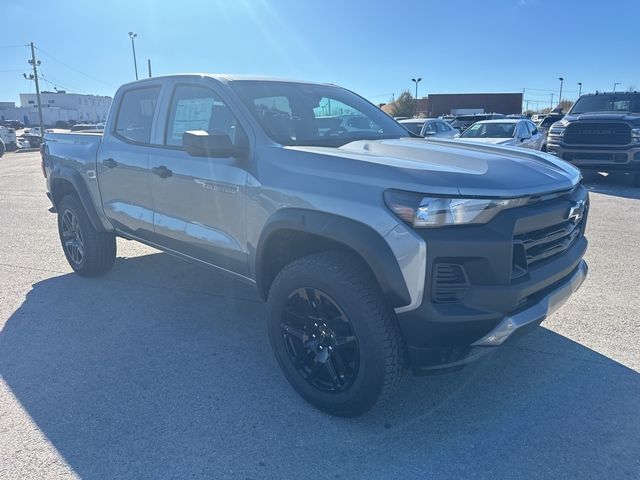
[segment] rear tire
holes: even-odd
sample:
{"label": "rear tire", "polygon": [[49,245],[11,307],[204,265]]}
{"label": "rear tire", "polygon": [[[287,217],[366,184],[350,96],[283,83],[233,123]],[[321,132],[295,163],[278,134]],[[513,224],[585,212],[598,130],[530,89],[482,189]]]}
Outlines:
{"label": "rear tire", "polygon": [[405,370],[404,347],[393,310],[385,302],[379,288],[368,269],[357,256],[348,253],[336,251],[319,253],[298,259],[287,266],[277,275],[270,289],[268,299],[268,331],[275,356],[284,374],[295,390],[306,400],[319,409],[335,416],[351,417],[363,414],[377,402],[388,396],[400,382]]}
{"label": "rear tire", "polygon": [[57,208],[58,212],[58,227],[61,243],[66,257],[73,270],[81,276],[95,276],[105,273],[113,266],[116,256],[116,244],[115,235],[110,232],[99,232],[92,225],[81,203],[75,195],[67,195],[62,199]]}

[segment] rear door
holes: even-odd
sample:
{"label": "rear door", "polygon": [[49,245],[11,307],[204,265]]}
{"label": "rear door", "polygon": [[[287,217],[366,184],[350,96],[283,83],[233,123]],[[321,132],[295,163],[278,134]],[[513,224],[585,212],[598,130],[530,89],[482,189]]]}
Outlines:
{"label": "rear door", "polygon": [[158,131],[150,154],[151,183],[155,210],[154,223],[156,242],[164,247],[244,276],[248,275],[248,254],[246,242],[246,186],[248,173],[245,169],[246,160],[232,157],[224,158],[192,157],[183,150],[182,139],[184,131],[197,130],[216,131],[228,134],[235,144],[248,142],[246,135],[227,103],[222,98],[217,86],[209,79],[191,79],[186,82],[177,79],[167,83],[167,94],[163,101],[163,129]]}
{"label": "rear door", "polygon": [[116,229],[142,239],[149,240],[153,235],[153,208],[151,192],[151,180],[149,170],[149,146],[161,88],[158,83],[145,82],[119,92],[114,101],[117,110],[107,125],[102,143],[99,149],[97,161],[98,179],[104,212]]}

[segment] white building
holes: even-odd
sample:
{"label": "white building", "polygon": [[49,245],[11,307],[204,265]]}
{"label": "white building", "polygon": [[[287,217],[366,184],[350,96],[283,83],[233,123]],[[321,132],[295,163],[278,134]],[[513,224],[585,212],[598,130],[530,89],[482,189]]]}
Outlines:
{"label": "white building", "polygon": [[[46,126],[53,126],[58,121],[72,120],[82,123],[93,123],[104,122],[112,101],[112,97],[71,93],[60,91],[54,92],[42,91],[41,95],[43,122]],[[0,120],[19,120],[27,124],[35,125],[39,124],[37,104],[37,97],[35,93],[19,94],[21,107],[11,106],[10,102],[0,102]]]}

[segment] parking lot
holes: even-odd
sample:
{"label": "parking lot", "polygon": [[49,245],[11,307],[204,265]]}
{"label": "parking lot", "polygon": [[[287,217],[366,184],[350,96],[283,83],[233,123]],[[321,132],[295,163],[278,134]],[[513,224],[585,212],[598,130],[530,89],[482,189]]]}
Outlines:
{"label": "parking lot", "polygon": [[357,419],[332,418],[313,409],[294,393],[277,366],[267,338],[263,304],[251,288],[139,244],[118,239],[118,260],[110,273],[92,280],[72,274],[58,241],[55,215],[50,214],[37,153],[6,154],[0,161],[0,478],[254,478],[640,478],[640,190],[614,178],[590,179],[592,205],[588,227],[590,276],[579,292],[542,327],[461,372],[431,377],[408,377],[393,401]]}

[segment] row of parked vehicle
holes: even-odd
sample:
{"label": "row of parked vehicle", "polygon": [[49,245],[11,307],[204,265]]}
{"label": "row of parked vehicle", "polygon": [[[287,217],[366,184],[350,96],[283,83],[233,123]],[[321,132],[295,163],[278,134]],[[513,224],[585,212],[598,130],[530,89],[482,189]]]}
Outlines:
{"label": "row of parked vehicle", "polygon": [[[582,95],[574,104],[566,115],[557,110],[545,115],[535,115],[530,119],[518,116],[507,116],[499,114],[475,115],[437,119],[405,119],[399,120],[407,130],[424,137],[453,137],[463,140],[500,145],[521,147],[544,151],[570,163],[584,171],[613,173],[618,172],[631,176],[635,184],[640,186],[640,92],[598,92]],[[455,132],[441,126],[446,120]]]}
{"label": "row of parked vehicle", "polygon": [[[11,120],[3,122],[5,124],[0,126],[0,158],[7,152],[30,148],[39,148],[42,143],[42,136],[40,127],[34,127],[26,128],[18,121]],[[46,129],[45,132],[51,132],[58,130],[77,132],[102,132],[104,128],[104,124],[83,124],[75,123],[72,125],[67,125],[63,128],[56,122],[56,128],[52,129]],[[21,129],[14,128],[6,125],[15,125],[16,122],[22,125]],[[20,134],[16,132],[21,130]]]}
{"label": "row of parked vehicle", "polygon": [[501,114],[488,114],[486,115],[468,115],[450,118],[448,122],[443,119],[403,119],[398,122],[412,133],[424,137],[456,138],[465,141],[471,141],[506,146],[514,146],[539,150],[546,150],[546,131],[527,118],[507,118]]}

